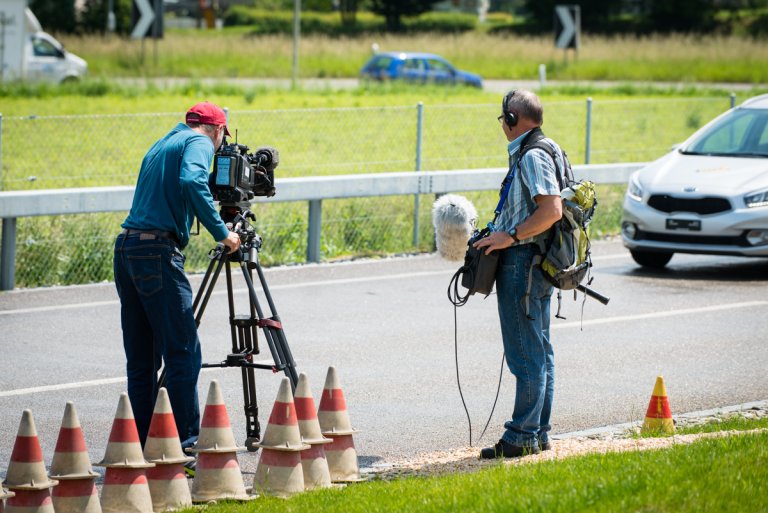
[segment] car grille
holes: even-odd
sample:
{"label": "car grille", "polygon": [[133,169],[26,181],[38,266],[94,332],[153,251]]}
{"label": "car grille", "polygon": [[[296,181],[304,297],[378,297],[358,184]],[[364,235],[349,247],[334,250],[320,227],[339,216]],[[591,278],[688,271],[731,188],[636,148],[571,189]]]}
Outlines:
{"label": "car grille", "polygon": [[696,213],[702,215],[712,214],[729,211],[732,207],[728,199],[716,197],[708,197],[693,199],[676,197],[668,195],[653,195],[649,198],[648,205],[657,210],[668,213],[675,212],[687,212]]}
{"label": "car grille", "polygon": [[662,242],[690,244],[707,245],[734,246],[750,246],[744,235],[738,236],[717,236],[689,235],[666,233],[657,233],[642,231],[638,230],[635,240],[642,240]]}

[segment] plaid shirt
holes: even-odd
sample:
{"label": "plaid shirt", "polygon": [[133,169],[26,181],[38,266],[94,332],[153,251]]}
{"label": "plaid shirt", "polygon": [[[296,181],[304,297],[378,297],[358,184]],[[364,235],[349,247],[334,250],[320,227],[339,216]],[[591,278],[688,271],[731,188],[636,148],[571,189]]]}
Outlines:
{"label": "plaid shirt", "polygon": [[[518,163],[518,155],[522,141],[529,131],[517,138],[508,145],[510,171],[513,175],[509,193],[498,217],[495,223],[495,231],[510,231],[530,216],[538,208],[533,198],[538,195],[560,195],[560,188],[556,176],[557,171],[551,158],[545,151],[535,148],[527,152],[523,157],[522,161]],[[565,165],[561,148],[552,140],[545,137],[544,142],[552,147],[556,155],[558,168],[564,171]],[[534,236],[515,244],[526,244],[536,241]]]}

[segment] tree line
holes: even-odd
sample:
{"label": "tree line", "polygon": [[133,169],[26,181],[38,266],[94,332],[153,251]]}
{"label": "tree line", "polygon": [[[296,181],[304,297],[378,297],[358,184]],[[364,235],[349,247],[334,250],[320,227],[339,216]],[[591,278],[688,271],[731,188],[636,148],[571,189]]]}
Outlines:
{"label": "tree line", "polygon": [[[746,27],[745,34],[762,35],[768,33],[768,0],[496,0],[490,0],[491,11],[503,12],[512,15],[515,21],[510,27],[510,32],[531,33],[544,33],[552,30],[554,6],[565,3],[580,5],[582,31],[590,33],[708,33],[712,32],[729,33],[739,26]],[[338,11],[341,25],[354,26],[359,11],[371,12],[385,18],[387,31],[396,32],[403,30],[403,19],[431,11],[437,4],[444,3],[437,0],[302,0],[302,8],[307,11]],[[108,0],[84,0],[79,13],[75,6],[75,0],[31,0],[29,4],[42,26],[51,31],[66,33],[100,33],[106,30]],[[293,10],[293,0],[209,0],[222,17],[226,9],[235,5],[245,5],[267,10]],[[134,22],[132,18],[133,0],[112,0],[117,32],[123,34],[129,33]],[[200,2],[196,0],[189,4],[196,9]]]}

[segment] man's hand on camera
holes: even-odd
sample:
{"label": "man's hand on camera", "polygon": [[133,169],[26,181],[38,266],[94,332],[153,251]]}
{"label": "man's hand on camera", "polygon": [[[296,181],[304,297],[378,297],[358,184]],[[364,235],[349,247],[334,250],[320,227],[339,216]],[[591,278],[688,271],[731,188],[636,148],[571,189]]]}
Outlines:
{"label": "man's hand on camera", "polygon": [[478,249],[487,248],[485,252],[486,255],[490,254],[493,250],[503,249],[512,246],[513,240],[509,233],[500,231],[492,232],[487,236],[474,243],[474,247]]}
{"label": "man's hand on camera", "polygon": [[218,241],[229,249],[228,253],[231,254],[238,250],[241,244],[240,236],[237,233],[230,231],[225,239]]}

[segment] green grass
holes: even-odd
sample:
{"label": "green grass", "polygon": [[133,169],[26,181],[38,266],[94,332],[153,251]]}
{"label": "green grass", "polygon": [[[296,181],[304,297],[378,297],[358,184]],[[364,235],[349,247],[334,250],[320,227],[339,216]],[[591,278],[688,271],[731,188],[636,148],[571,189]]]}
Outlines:
{"label": "green grass", "polygon": [[583,512],[673,512],[680,513],[721,512],[745,512],[756,513],[768,511],[768,433],[762,433],[703,440],[662,450],[587,455],[555,461],[516,465],[498,464],[474,473],[400,479],[390,482],[378,481],[348,486],[344,488],[303,493],[290,499],[261,498],[244,504],[226,503],[205,507],[207,513],[244,512],[298,512],[313,511],[355,513],[396,512],[522,512],[526,513]]}
{"label": "green grass", "polygon": [[[441,54],[460,68],[477,73],[486,78],[517,79],[537,79],[539,64],[547,64],[548,78],[556,80],[593,80],[695,82],[741,82],[759,84],[768,83],[768,47],[764,40],[733,36],[694,36],[680,35],[635,37],[631,36],[583,36],[578,55],[554,48],[551,36],[492,35],[477,31],[456,35],[425,34],[408,36],[384,34],[355,37],[303,36],[300,42],[300,77],[355,77],[371,54],[371,43],[377,43],[382,51],[426,51]],[[68,49],[88,60],[90,73],[97,77],[134,76],[237,77],[291,77],[293,44],[291,36],[279,35],[254,37],[249,35],[247,27],[234,27],[219,31],[167,30],[164,38],[156,43],[114,38],[61,36]]]}
{"label": "green grass", "polygon": [[756,418],[758,419],[747,418],[740,414],[733,414],[715,418],[703,424],[684,426],[675,429],[675,433],[639,433],[634,436],[641,438],[668,437],[676,435],[681,435],[703,433],[708,433],[733,430],[739,431],[768,428],[768,417]]}

